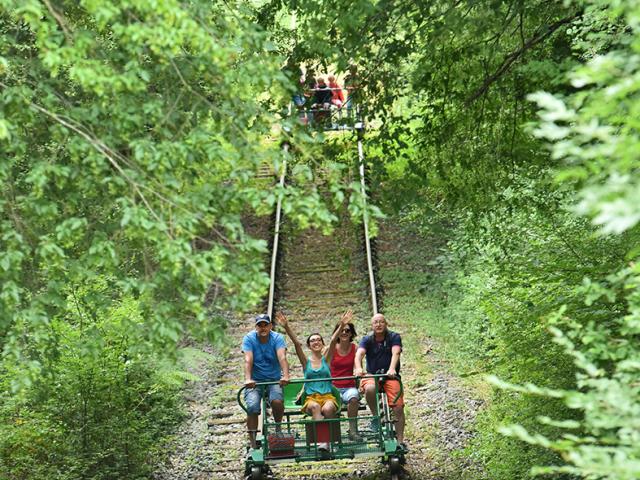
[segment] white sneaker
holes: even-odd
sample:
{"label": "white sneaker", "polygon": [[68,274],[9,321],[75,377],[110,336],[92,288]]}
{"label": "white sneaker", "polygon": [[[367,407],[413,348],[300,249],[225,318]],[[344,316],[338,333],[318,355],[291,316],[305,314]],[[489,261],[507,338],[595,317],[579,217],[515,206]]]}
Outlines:
{"label": "white sneaker", "polygon": [[318,446],[318,450],[323,451],[328,451],[329,449],[329,444],[326,442],[320,442],[316,445]]}

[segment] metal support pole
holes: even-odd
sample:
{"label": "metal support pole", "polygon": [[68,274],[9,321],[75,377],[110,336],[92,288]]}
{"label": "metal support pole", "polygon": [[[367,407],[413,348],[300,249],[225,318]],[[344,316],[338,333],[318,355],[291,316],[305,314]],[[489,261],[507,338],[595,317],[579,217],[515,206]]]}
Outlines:
{"label": "metal support pole", "polygon": [[367,196],[366,192],[365,173],[363,146],[363,139],[364,129],[358,129],[358,146],[359,166],[361,186],[361,191],[364,201],[363,221],[368,270],[371,295],[372,311],[374,315],[378,313],[377,298],[376,289],[371,250],[368,225],[368,212],[366,208],[366,200]]}
{"label": "metal support pole", "polygon": [[[278,249],[281,218],[282,202],[282,197],[279,196],[276,207],[276,215],[274,231],[274,235],[270,273],[270,281],[268,303],[267,313],[271,319],[272,318],[275,287],[276,266]],[[289,150],[289,143],[284,143],[283,149],[285,154],[283,159],[279,182],[280,190],[283,189],[285,180],[287,163],[286,162],[286,154]]]}

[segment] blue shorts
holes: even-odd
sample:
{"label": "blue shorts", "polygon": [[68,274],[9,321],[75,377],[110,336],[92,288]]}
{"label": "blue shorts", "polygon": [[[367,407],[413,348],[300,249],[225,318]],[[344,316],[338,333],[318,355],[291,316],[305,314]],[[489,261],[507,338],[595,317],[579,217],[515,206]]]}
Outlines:
{"label": "blue shorts", "polygon": [[262,391],[266,390],[267,394],[267,398],[270,403],[275,400],[283,401],[283,394],[282,387],[278,384],[273,384],[260,387],[250,388],[245,389],[244,394],[244,398],[248,414],[256,415],[261,413],[261,409]]}
{"label": "blue shorts", "polygon": [[338,388],[339,393],[340,391],[341,398],[343,403],[347,404],[350,400],[354,399],[359,400],[360,396],[358,389],[354,387],[348,387],[346,388]]}

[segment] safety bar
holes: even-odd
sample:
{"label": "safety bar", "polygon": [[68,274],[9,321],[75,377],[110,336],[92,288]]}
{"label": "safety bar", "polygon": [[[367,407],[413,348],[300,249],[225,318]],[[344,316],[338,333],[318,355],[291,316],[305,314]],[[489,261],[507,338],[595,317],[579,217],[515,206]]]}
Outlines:
{"label": "safety bar", "polygon": [[[288,382],[288,384],[300,384],[325,381],[348,380],[358,380],[370,378],[398,380],[400,383],[401,393],[403,390],[402,382],[399,375],[390,378],[387,374],[367,374],[360,376],[354,376],[313,379],[293,379]],[[247,410],[241,399],[241,395],[244,390],[249,388],[245,385],[238,390],[237,397],[237,401],[241,408],[247,413]],[[281,382],[280,381],[256,382],[256,387],[265,387],[265,386],[278,384]]]}
{"label": "safety bar", "polygon": [[296,113],[305,112],[337,112],[341,110],[351,110],[355,109],[344,104],[340,106],[334,105],[333,107],[335,108],[305,108],[307,109],[297,107]]}
{"label": "safety bar", "polygon": [[359,169],[361,188],[361,193],[365,203],[363,211],[363,223],[367,264],[367,269],[369,278],[372,312],[373,315],[379,313],[378,306],[377,292],[375,274],[373,267],[373,262],[371,245],[369,233],[369,218],[367,206],[367,194],[363,145],[363,139],[364,133],[363,129],[359,129],[358,134],[358,147]]}
{"label": "safety bar", "polygon": [[356,90],[359,88],[357,87],[340,87],[338,88],[327,88],[323,89],[319,88],[305,88],[304,91],[325,91],[330,90],[328,91],[339,90]]}
{"label": "safety bar", "polygon": [[[275,289],[275,285],[279,240],[282,211],[282,196],[279,195],[276,206],[276,216],[275,220],[271,262],[270,267],[270,281],[267,308],[267,314],[271,318],[273,318],[273,312]],[[287,159],[286,155],[289,150],[289,144],[285,143],[283,146],[284,156],[281,168],[279,183],[280,190],[284,188],[287,166]]]}

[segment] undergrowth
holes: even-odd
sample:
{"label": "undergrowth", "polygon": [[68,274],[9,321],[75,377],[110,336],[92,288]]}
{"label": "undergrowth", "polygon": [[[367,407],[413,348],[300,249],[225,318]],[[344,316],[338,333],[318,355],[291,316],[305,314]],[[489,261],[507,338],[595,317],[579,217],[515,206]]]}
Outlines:
{"label": "undergrowth", "polygon": [[[385,296],[385,313],[391,319],[412,319],[407,344],[420,342],[420,337],[429,336],[434,339],[435,354],[446,361],[446,367],[478,395],[483,397],[486,405],[471,428],[475,434],[473,441],[460,455],[479,461],[486,467],[489,478],[499,480],[526,478],[534,465],[559,463],[559,458],[539,447],[530,446],[497,433],[501,425],[515,423],[531,427],[539,416],[555,417],[567,410],[561,403],[529,395],[491,390],[486,380],[486,375],[493,374],[518,382],[535,382],[551,387],[567,387],[573,382],[573,367],[571,362],[552,341],[533,303],[545,298],[547,286],[539,291],[532,287],[526,289],[526,299],[518,299],[519,282],[511,282],[488,258],[460,256],[452,229],[420,228],[418,224],[405,217],[403,222],[394,221],[400,230],[398,248],[404,261],[394,268],[383,270],[383,281],[393,293]],[[420,362],[420,348],[404,348],[417,351],[418,355],[405,361]],[[429,375],[428,368],[421,368],[423,374]],[[548,426],[547,434],[554,429]]]}

